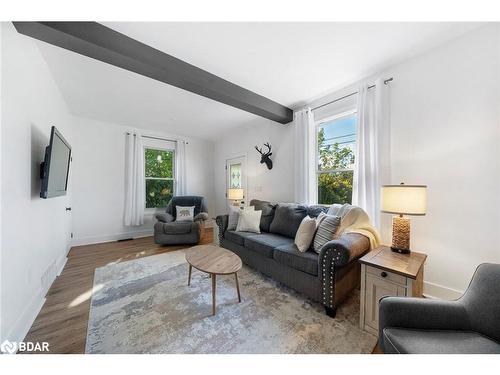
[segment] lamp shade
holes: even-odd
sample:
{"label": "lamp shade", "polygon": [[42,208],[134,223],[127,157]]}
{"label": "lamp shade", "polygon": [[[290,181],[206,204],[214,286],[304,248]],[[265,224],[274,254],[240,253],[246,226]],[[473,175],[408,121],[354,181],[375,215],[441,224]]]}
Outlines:
{"label": "lamp shade", "polygon": [[227,198],[231,200],[241,200],[244,198],[244,194],[243,189],[239,188],[230,188],[229,190],[228,188]]}
{"label": "lamp shade", "polygon": [[381,189],[381,211],[388,213],[412,215],[426,215],[426,190],[427,186],[423,185],[409,185],[401,184],[399,185],[383,185]]}

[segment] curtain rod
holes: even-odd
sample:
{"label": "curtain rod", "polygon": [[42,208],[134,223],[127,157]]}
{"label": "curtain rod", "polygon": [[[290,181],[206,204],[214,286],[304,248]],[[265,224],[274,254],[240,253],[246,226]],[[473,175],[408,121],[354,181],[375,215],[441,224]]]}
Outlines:
{"label": "curtain rod", "polygon": [[[316,110],[323,107],[336,102],[347,98],[357,94],[359,92],[357,91],[348,94],[341,97],[331,101],[315,107],[310,110]],[[393,81],[393,77],[389,77],[391,78],[386,79],[383,81],[386,86],[389,82]],[[368,85],[368,89],[371,89],[377,86],[374,84],[369,86]]]}
{"label": "curtain rod", "polygon": [[[141,137],[152,139],[160,140],[165,141],[177,142],[179,140],[163,138],[151,136],[145,135],[141,135]],[[127,132],[125,133],[128,135],[132,134],[133,133]],[[186,144],[189,144],[187,143],[189,142],[185,141]]]}

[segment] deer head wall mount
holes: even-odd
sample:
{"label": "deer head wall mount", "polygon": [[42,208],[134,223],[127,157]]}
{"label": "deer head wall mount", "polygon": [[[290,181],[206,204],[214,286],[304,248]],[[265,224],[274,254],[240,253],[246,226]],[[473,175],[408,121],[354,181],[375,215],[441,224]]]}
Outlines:
{"label": "deer head wall mount", "polygon": [[255,148],[261,155],[261,159],[260,163],[262,164],[265,163],[268,169],[271,170],[273,166],[273,163],[270,157],[272,154],[271,149],[271,145],[270,147],[269,143],[265,143],[264,146],[268,147],[268,151],[264,153],[262,152],[262,148],[259,149],[256,145]]}

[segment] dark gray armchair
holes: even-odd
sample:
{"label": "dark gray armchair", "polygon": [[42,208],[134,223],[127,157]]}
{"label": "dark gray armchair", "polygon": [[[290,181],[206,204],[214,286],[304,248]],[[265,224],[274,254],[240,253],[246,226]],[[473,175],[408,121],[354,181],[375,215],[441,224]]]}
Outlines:
{"label": "dark gray armchair", "polygon": [[[169,245],[188,244],[195,244],[199,242],[202,237],[204,229],[204,223],[208,218],[206,201],[204,197],[196,196],[174,196],[168,204],[165,213],[157,214],[156,217],[157,221],[154,226],[154,239],[157,244]],[[176,221],[176,206],[194,206],[194,221],[190,222],[182,221]]]}
{"label": "dark gray armchair", "polygon": [[481,264],[476,270],[465,294],[457,300],[451,301],[397,297],[385,297],[380,301],[379,312],[379,345],[384,353],[447,354],[477,354],[500,353],[500,264]]}

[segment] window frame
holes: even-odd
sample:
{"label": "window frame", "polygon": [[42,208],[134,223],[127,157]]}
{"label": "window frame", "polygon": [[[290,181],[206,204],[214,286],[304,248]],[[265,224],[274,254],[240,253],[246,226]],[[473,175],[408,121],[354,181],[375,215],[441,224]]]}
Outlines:
{"label": "window frame", "polygon": [[[333,115],[328,116],[321,119],[315,122],[315,149],[314,154],[315,174],[314,172],[315,179],[314,183],[315,189],[315,194],[316,200],[315,204],[321,205],[323,203],[319,203],[318,182],[320,174],[330,174],[339,172],[343,172],[352,171],[354,175],[355,166],[357,162],[357,156],[355,152],[355,157],[354,164],[352,169],[348,168],[344,168],[328,170],[319,170],[319,154],[318,135],[321,125],[330,122],[335,121],[354,116],[356,119],[356,125],[358,120],[357,108],[352,108],[352,109],[339,112]],[[356,131],[355,138],[355,143],[357,148],[358,135]],[[353,192],[354,190],[354,184],[355,182],[353,177]],[[328,206],[331,204],[323,204]],[[351,202],[352,200],[352,194],[351,196]]]}
{"label": "window frame", "polygon": [[172,152],[173,156],[173,177],[169,178],[169,177],[164,178],[162,177],[146,177],[146,172],[145,167],[143,176],[144,204],[145,214],[154,214],[158,212],[163,212],[164,207],[146,207],[146,184],[147,180],[154,180],[173,181],[173,197],[177,189],[176,169],[177,165],[176,160],[176,151],[175,147],[163,147],[157,143],[153,143],[143,142],[143,150],[144,166],[146,162],[145,157],[146,149],[160,151]]}

